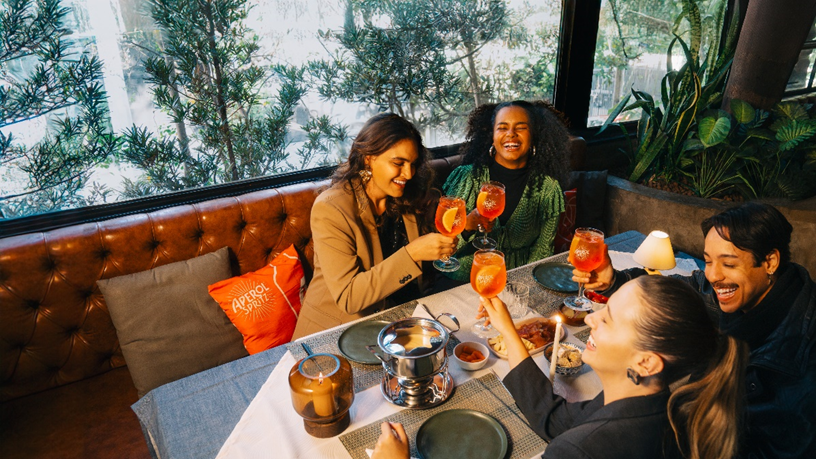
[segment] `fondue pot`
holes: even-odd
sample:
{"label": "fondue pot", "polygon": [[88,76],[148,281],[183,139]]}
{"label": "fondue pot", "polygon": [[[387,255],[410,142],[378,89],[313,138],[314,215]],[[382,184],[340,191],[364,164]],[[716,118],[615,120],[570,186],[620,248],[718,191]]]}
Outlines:
{"label": "fondue pot", "polygon": [[[431,377],[439,372],[447,363],[446,347],[450,336],[448,329],[436,320],[417,317],[411,317],[394,322],[382,329],[378,336],[377,343],[383,355],[377,354],[375,346],[368,346],[369,350],[377,355],[386,371],[391,375],[401,379],[413,380],[422,378]],[[458,331],[459,322],[455,317],[444,313],[456,323]]]}

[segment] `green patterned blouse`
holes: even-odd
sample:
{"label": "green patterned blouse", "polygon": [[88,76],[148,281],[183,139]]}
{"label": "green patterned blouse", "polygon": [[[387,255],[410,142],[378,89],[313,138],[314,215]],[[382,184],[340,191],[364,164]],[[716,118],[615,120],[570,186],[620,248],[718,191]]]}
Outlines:
{"label": "green patterned blouse", "polygon": [[[564,197],[560,185],[552,177],[547,177],[534,190],[528,181],[521,199],[506,225],[502,226],[498,219],[495,220],[493,228],[489,235],[498,242],[498,250],[504,253],[506,266],[508,270],[545,258],[553,254],[553,244],[560,214],[564,211]],[[473,165],[464,165],[458,167],[450,174],[443,187],[444,195],[459,196],[465,200],[468,214],[476,207],[476,201],[482,183],[491,180],[486,167],[477,179],[472,174]],[[480,234],[475,232],[466,240],[460,238],[455,256],[461,263],[461,269],[445,275],[461,281],[469,281],[474,251],[471,241]]]}

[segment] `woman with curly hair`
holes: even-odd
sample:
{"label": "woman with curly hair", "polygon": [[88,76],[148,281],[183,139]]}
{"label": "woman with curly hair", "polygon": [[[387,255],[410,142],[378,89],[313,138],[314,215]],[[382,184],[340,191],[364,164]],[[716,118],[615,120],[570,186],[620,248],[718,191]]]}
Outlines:
{"label": "woman with curly hair", "polygon": [[354,141],[347,162],[339,166],[332,178],[332,186],[317,197],[311,211],[310,223],[314,244],[314,275],[305,296],[293,339],[336,326],[379,311],[421,295],[422,262],[435,260],[452,253],[455,247],[454,239],[435,233],[419,235],[425,223],[422,218],[432,199],[430,192],[432,175],[428,162],[428,153],[416,128],[398,115],[388,113],[374,116],[363,127]]}
{"label": "woman with curly hair", "polygon": [[[567,153],[568,133],[563,123],[546,102],[513,101],[499,104],[487,104],[476,108],[469,117],[466,141],[462,148],[464,155],[463,163],[450,174],[444,186],[444,194],[462,197],[471,211],[456,256],[462,265],[458,271],[444,274],[457,281],[468,282],[473,258],[472,240],[479,224],[490,231],[489,236],[497,241],[497,249],[504,253],[507,269],[515,268],[552,255],[559,215],[564,211],[564,198],[560,184],[566,179],[569,171]],[[488,221],[476,211],[476,202],[482,182],[497,181],[505,185],[505,210],[496,220]]]}

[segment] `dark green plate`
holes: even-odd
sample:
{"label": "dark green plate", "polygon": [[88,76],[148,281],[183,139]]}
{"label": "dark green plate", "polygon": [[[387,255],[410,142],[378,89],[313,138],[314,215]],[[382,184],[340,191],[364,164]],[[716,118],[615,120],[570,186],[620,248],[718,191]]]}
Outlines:
{"label": "dark green plate", "polygon": [[341,354],[352,361],[364,364],[381,364],[379,359],[365,347],[371,345],[377,346],[377,339],[381,330],[391,322],[383,321],[363,321],[351,326],[342,333],[338,340],[338,346]]}
{"label": "dark green plate", "polygon": [[576,293],[578,290],[578,284],[572,280],[572,272],[574,268],[570,263],[560,263],[550,262],[538,265],[533,269],[532,273],[535,280],[542,286],[548,289],[563,293]]}
{"label": "dark green plate", "polygon": [[492,417],[481,412],[467,409],[456,409],[442,412],[431,417],[424,422],[417,433],[416,439],[417,449],[421,458],[426,459],[442,458],[451,459],[503,459],[507,453],[508,445],[508,440],[504,429],[500,423]]}

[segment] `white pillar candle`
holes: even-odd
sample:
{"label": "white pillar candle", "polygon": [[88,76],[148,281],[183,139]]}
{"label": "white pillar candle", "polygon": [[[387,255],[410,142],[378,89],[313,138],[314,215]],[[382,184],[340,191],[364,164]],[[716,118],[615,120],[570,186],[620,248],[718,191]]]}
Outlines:
{"label": "white pillar candle", "polygon": [[554,341],[552,351],[550,358],[550,370],[549,372],[550,380],[554,382],[555,375],[558,356],[558,352],[560,343],[561,332],[562,326],[561,319],[560,315],[556,315],[556,327]]}

